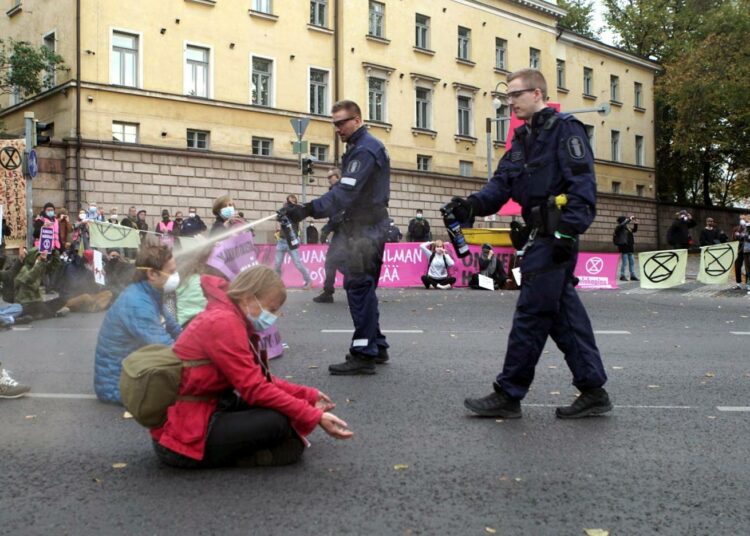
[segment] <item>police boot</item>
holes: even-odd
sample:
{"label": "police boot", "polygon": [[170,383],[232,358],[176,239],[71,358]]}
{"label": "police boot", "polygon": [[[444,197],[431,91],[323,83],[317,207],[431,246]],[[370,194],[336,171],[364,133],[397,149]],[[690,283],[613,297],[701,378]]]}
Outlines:
{"label": "police boot", "polygon": [[[375,364],[383,364],[389,362],[389,356],[387,348],[383,346],[378,346],[378,355],[374,359]],[[346,358],[347,360],[351,359],[351,354],[347,354]]]}
{"label": "police boot", "polygon": [[512,398],[508,395],[495,383],[493,383],[494,391],[490,394],[482,398],[466,398],[464,402],[465,407],[480,416],[485,417],[496,417],[508,419],[521,418],[522,414],[521,411],[520,400]]}
{"label": "police boot", "polygon": [[317,296],[313,298],[313,301],[317,303],[333,303],[334,301],[333,296],[333,292],[329,292],[325,290],[322,293]]}
{"label": "police boot", "polygon": [[375,365],[375,358],[362,354],[358,352],[350,351],[343,363],[328,366],[330,374],[335,375],[369,375],[376,374]]}
{"label": "police boot", "polygon": [[601,415],[612,410],[613,406],[606,390],[600,387],[583,391],[577,399],[569,406],[556,408],[556,417],[563,419],[570,419]]}

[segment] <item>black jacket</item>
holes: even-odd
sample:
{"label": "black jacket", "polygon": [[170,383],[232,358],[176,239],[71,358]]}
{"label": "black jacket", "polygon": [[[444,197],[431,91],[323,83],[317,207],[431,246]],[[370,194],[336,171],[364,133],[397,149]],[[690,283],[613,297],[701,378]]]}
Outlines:
{"label": "black jacket", "polygon": [[628,226],[631,220],[627,219],[615,226],[614,237],[614,242],[620,253],[634,253],[634,233],[636,233],[638,228],[638,223],[633,224],[632,231]]}

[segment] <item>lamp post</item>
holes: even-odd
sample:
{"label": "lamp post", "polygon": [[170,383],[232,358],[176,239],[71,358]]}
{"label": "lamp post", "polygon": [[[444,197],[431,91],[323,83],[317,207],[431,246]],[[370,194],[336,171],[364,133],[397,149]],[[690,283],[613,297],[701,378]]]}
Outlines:
{"label": "lamp post", "polygon": [[[510,120],[510,116],[494,117],[490,117],[486,118],[486,124],[487,176],[488,182],[492,177],[493,173],[492,164],[492,154],[493,150],[492,137],[492,123],[498,123],[498,129],[501,122]],[[498,88],[503,84],[507,89],[507,83],[502,81],[497,83],[492,93],[494,95],[492,103],[496,115],[498,110],[505,104],[507,103],[507,98],[504,93],[499,93]]]}

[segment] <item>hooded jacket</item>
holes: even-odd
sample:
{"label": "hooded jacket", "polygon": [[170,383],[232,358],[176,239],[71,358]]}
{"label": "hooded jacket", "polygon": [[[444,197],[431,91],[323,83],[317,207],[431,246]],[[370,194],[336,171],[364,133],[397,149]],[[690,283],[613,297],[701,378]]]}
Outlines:
{"label": "hooded jacket", "polygon": [[37,248],[33,248],[28,251],[20,271],[15,279],[15,301],[23,305],[24,304],[43,301],[43,296],[41,290],[42,279],[45,272],[46,266],[45,262],[36,262],[39,257],[39,252]]}
{"label": "hooded jacket", "polygon": [[319,422],[323,412],[315,407],[319,391],[312,388],[293,384],[271,376],[271,382],[266,378],[254,349],[258,347],[258,338],[244,314],[226,294],[229,283],[221,277],[201,275],[201,284],[208,302],[207,309],[194,318],[174,345],[174,353],[183,360],[211,359],[211,364],[183,369],[178,396],[209,397],[207,400],[179,400],[169,408],[165,424],[151,430],[152,438],[172,451],[197,460],[203,460],[210,418],[217,408],[217,398],[222,392],[234,389],[248,405],[273,409],[288,417],[294,429],[303,436],[312,432]]}

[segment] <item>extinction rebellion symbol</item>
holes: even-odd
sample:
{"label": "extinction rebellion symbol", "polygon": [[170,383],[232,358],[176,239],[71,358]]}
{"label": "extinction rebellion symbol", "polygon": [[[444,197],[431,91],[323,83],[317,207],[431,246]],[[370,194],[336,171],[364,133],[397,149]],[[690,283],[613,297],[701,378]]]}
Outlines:
{"label": "extinction rebellion symbol", "polygon": [[703,253],[703,258],[706,274],[716,277],[726,274],[732,267],[734,263],[734,248],[728,244],[718,247],[706,248]]}
{"label": "extinction rebellion symbol", "polygon": [[591,257],[586,261],[585,268],[588,273],[592,275],[596,275],[600,273],[603,268],[603,260],[599,257]]}
{"label": "extinction rebellion symbol", "polygon": [[665,281],[671,277],[676,269],[679,261],[679,256],[676,252],[668,251],[657,253],[650,257],[643,266],[643,273],[647,279],[653,283],[659,283]]}

